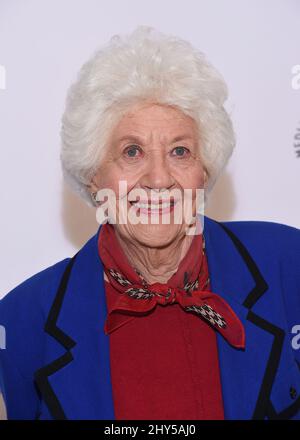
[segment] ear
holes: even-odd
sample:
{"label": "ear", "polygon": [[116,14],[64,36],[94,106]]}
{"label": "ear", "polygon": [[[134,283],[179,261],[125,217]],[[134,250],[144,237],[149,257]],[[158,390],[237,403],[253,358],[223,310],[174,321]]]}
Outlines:
{"label": "ear", "polygon": [[99,189],[97,184],[96,181],[95,177],[93,177],[88,185],[87,183],[86,186],[88,189],[90,193],[97,192],[98,190]]}
{"label": "ear", "polygon": [[204,167],[204,187],[205,189],[208,181],[208,173]]}

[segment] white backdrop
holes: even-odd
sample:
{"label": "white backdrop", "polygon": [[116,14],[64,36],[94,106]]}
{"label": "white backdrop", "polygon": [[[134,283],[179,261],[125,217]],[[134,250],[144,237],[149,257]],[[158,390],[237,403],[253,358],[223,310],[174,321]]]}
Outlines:
{"label": "white backdrop", "polygon": [[98,226],[93,209],[88,207],[63,184],[59,158],[60,141],[59,137],[60,123],[67,89],[84,61],[114,34],[131,32],[137,25],[145,24],[189,40],[208,56],[209,60],[220,70],[229,86],[230,98],[227,107],[231,112],[237,136],[237,146],[229,165],[217,184],[206,210],[206,214],[218,220],[264,220],[280,222],[300,228],[299,186],[300,182],[300,74],[300,10],[300,0],[125,0],[42,0],[0,0],[0,134],[1,156],[0,190],[1,204],[0,233],[0,297],[29,276],[66,257],[71,256],[95,233]]}

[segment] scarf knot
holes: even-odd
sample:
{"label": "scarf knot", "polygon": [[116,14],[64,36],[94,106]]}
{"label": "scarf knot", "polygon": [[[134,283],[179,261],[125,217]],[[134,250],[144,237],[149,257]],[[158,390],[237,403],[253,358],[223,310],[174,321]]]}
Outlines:
{"label": "scarf knot", "polygon": [[104,225],[103,233],[105,239],[111,238],[109,248],[100,248],[105,272],[109,281],[117,294],[113,305],[109,309],[104,330],[107,335],[135,317],[141,317],[153,312],[158,305],[165,306],[177,303],[184,311],[203,319],[223,336],[229,343],[237,348],[245,348],[245,331],[241,321],[222,296],[210,291],[210,281],[206,256],[204,237],[199,236],[194,239],[188,253],[181,262],[177,271],[166,284],[157,282],[149,284],[138,270],[129,265],[121,249],[111,226]]}
{"label": "scarf knot", "polygon": [[147,287],[149,292],[154,294],[157,303],[161,305],[165,305],[174,303],[177,299],[178,293],[178,289],[171,287],[166,284],[164,284],[156,282],[156,283],[151,284]]}

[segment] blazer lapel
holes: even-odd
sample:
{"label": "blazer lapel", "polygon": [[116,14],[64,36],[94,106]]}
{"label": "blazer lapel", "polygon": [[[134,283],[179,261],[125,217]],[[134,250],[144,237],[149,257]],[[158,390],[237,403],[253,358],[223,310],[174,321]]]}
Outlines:
{"label": "blazer lapel", "polygon": [[[246,345],[245,350],[236,349],[228,344],[220,334],[217,335],[221,378],[224,403],[225,419],[234,419],[289,418],[296,414],[300,406],[300,398],[291,401],[290,388],[294,387],[300,396],[300,377],[288,343],[284,344],[285,332],[283,328],[270,321],[268,317],[255,312],[255,305],[267,294],[269,298],[269,310],[272,310],[272,298],[267,281],[248,251],[235,234],[223,224],[204,216],[204,233],[212,291],[219,294],[226,300],[242,321],[246,334]],[[278,402],[275,410],[272,400]]]}
{"label": "blazer lapel", "polygon": [[61,354],[35,373],[35,377],[38,387],[51,414],[54,419],[103,419],[114,420],[114,414],[110,373],[109,346],[109,340],[103,330],[107,311],[104,290],[102,262],[98,256],[97,241],[101,226],[96,233],[74,257],[70,260],[62,278],[45,325],[45,331],[64,347],[60,352]]}

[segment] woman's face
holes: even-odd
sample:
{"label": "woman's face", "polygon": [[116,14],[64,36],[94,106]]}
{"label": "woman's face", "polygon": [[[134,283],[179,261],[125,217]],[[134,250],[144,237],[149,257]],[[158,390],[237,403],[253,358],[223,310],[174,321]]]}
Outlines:
{"label": "woman's face", "polygon": [[[145,104],[134,108],[125,115],[113,129],[107,148],[105,157],[92,181],[91,190],[96,191],[109,188],[114,191],[116,198],[116,214],[115,227],[118,233],[123,237],[150,247],[163,247],[167,245],[180,235],[185,234],[187,223],[183,214],[183,202],[186,195],[184,190],[189,189],[189,199],[192,204],[193,216],[196,212],[196,189],[204,188],[205,173],[199,154],[199,143],[196,124],[194,120],[173,107],[154,104]],[[182,222],[175,221],[175,216],[182,212]],[[178,193],[182,197],[181,202],[173,206],[173,201],[178,199]],[[139,201],[149,202],[149,206],[131,203]],[[162,199],[172,202],[159,207]],[[118,217],[122,212],[124,221],[119,222]],[[119,187],[119,181],[126,181],[126,185]],[[140,218],[138,222],[132,220],[132,218]],[[138,192],[143,190],[141,197]]]}

